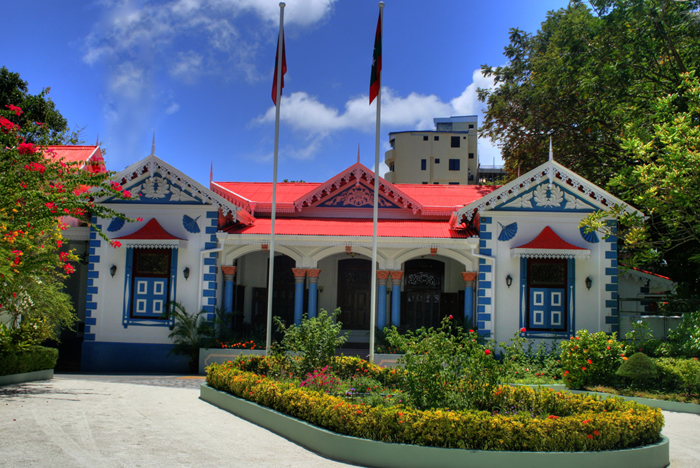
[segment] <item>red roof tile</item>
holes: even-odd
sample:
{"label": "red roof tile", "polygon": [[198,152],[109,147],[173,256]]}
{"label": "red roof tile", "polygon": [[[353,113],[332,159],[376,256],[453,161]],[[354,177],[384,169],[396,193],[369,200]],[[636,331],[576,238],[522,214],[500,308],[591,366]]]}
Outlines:
{"label": "red roof tile", "polygon": [[587,249],[568,243],[562,239],[547,225],[535,239],[524,245],[515,248],[524,249],[535,249],[558,250],[587,250]]}
{"label": "red roof tile", "polygon": [[[81,168],[86,167],[89,172],[96,173],[102,173],[106,172],[104,160],[99,147],[94,145],[90,146],[65,145],[53,145],[46,148],[53,153],[59,158],[69,162],[79,162]],[[92,164],[87,164],[89,162]]]}
{"label": "red roof tile", "polygon": [[173,236],[164,229],[155,218],[153,218],[145,224],[141,229],[131,234],[116,238],[120,240],[131,240],[135,239],[144,240],[183,240],[183,239]]}
{"label": "red roof tile", "polygon": [[[275,235],[308,235],[331,236],[350,236],[371,237],[373,232],[373,223],[371,219],[344,218],[277,218],[275,225]],[[466,238],[477,234],[464,230],[451,230],[447,222],[443,221],[408,220],[397,220],[379,219],[378,224],[378,237],[447,238]],[[271,220],[267,218],[257,219],[253,226],[237,226],[227,231],[231,234],[270,234],[271,228]]]}

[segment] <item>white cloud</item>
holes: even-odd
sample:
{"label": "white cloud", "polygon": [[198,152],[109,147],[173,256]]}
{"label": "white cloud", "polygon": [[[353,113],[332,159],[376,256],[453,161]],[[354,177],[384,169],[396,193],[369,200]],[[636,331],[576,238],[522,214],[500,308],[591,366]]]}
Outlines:
{"label": "white cloud", "polygon": [[202,73],[202,68],[203,56],[193,51],[179,52],[178,56],[169,69],[169,73],[172,77],[187,83],[193,82]]}
{"label": "white cloud", "polygon": [[[348,100],[343,111],[326,105],[317,98],[305,92],[297,92],[282,97],[281,120],[295,131],[296,136],[302,139],[303,143],[300,148],[288,151],[291,156],[300,159],[310,159],[323,148],[322,142],[335,132],[346,130],[356,130],[366,132],[374,132],[376,111],[374,106],[368,105],[368,95],[361,95]],[[474,70],[471,82],[460,95],[445,103],[437,95],[424,95],[413,92],[404,97],[397,95],[395,91],[382,87],[382,127],[383,133],[394,131],[411,130],[428,130],[434,128],[433,119],[437,117],[444,117],[460,115],[476,115],[483,119],[481,109],[483,104],[478,101],[476,92],[477,88],[493,88],[493,80],[483,76],[479,70]],[[492,164],[494,156],[500,165],[500,151],[486,139],[479,139],[479,157],[486,164]],[[265,113],[254,120],[253,124],[269,124],[275,120],[275,107],[270,107]]]}
{"label": "white cloud", "polygon": [[165,112],[167,115],[171,115],[179,111],[180,107],[178,103],[173,102],[170,105],[165,111]]}

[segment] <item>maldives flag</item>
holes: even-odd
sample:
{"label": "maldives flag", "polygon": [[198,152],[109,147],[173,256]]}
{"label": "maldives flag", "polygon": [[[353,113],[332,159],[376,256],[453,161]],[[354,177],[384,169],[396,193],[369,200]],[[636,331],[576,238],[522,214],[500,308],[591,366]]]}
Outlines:
{"label": "maldives flag", "polygon": [[[275,66],[271,96],[274,104],[277,105],[276,99],[277,91],[277,77],[278,73],[279,51],[279,37],[278,35],[277,50],[275,60]],[[286,59],[286,54],[284,42],[284,34],[282,37],[282,63],[281,84],[280,95],[282,94],[282,90],[284,87],[284,76],[287,70]]]}
{"label": "maldives flag", "polygon": [[379,93],[380,85],[380,80],[382,65],[382,42],[381,19],[381,11],[380,13],[376,31],[372,66],[371,73],[369,99],[369,103],[372,103]]}

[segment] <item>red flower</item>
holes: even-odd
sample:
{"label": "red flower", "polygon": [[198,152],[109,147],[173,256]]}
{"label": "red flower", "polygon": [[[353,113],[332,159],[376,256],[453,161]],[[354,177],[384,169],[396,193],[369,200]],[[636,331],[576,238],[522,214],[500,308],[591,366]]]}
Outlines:
{"label": "red flower", "polygon": [[548,419],[558,419],[559,417],[554,415],[550,415],[549,417],[548,415]]}
{"label": "red flower", "polygon": [[582,423],[584,424],[586,424],[592,421],[590,420],[583,420]]}
{"label": "red flower", "polygon": [[451,315],[449,315],[448,319],[451,320],[453,319],[453,316]]}
{"label": "red flower", "polygon": [[[21,143],[18,147],[19,154],[25,155],[26,154],[30,155],[34,154],[38,151],[36,147],[37,146],[32,143]],[[31,163],[33,164],[37,164],[39,163]],[[42,168],[44,167],[39,164]]]}
{"label": "red flower", "polygon": [[142,222],[143,220],[143,218],[142,217],[138,217],[137,216],[136,221]]}
{"label": "red flower", "polygon": [[131,196],[131,193],[129,191],[125,190],[124,189],[123,194],[124,196],[128,198],[132,197]]}
{"label": "red flower", "polygon": [[564,372],[565,375],[569,373],[569,371],[567,370],[565,371]]}
{"label": "red flower", "polygon": [[593,439],[593,436],[591,434],[587,434],[587,436],[589,439]]}
{"label": "red flower", "polygon": [[592,364],[592,360],[590,359],[588,359],[588,364]]}
{"label": "red flower", "polygon": [[595,436],[599,436],[601,434],[598,430],[594,430],[593,433]]}
{"label": "red flower", "polygon": [[490,355],[491,353],[492,352],[488,349],[485,350],[485,355]]}
{"label": "red flower", "polygon": [[20,116],[23,112],[21,108],[17,106],[10,104],[5,106],[5,107],[9,108],[10,111],[14,112],[16,116]]}
{"label": "red flower", "polygon": [[584,371],[586,370],[586,367],[584,367],[580,368]]}
{"label": "red flower", "polygon": [[111,247],[118,248],[122,246],[122,244],[118,241],[113,241],[111,245],[113,246]]}
{"label": "red flower", "polygon": [[0,117],[0,131],[1,131],[6,134],[15,129],[15,124],[3,117]]}
{"label": "red flower", "polygon": [[524,327],[523,327],[519,330],[523,333],[527,332],[526,331],[526,328]]}
{"label": "red flower", "polygon": [[469,330],[470,333],[474,333],[474,330],[472,329]]}

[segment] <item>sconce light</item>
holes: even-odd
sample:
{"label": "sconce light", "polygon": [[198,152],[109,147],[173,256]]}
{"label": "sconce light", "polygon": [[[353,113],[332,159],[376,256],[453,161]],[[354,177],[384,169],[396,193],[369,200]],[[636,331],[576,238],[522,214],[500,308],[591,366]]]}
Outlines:
{"label": "sconce light", "polygon": [[324,288],[323,286],[319,286],[318,288],[318,292],[321,293],[323,293]]}
{"label": "sconce light", "polygon": [[190,275],[190,271],[189,267],[186,267],[183,271],[183,275],[186,281],[188,279]]}
{"label": "sconce light", "polygon": [[590,290],[592,286],[592,279],[589,277],[588,276],[585,280],[585,284],[588,290]]}
{"label": "sconce light", "polygon": [[112,265],[109,270],[111,277],[114,277],[116,273],[117,269],[116,265]]}
{"label": "sconce light", "polygon": [[513,279],[510,275],[507,275],[506,280],[507,287],[510,288],[512,284],[513,280]]}

